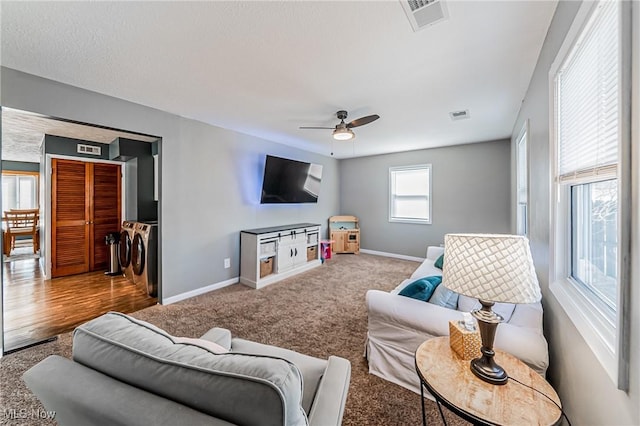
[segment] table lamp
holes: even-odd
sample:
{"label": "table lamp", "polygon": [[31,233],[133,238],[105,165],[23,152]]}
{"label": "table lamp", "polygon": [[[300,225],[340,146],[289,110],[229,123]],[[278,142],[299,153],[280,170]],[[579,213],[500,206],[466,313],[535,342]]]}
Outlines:
{"label": "table lamp", "polygon": [[482,356],[471,361],[471,370],[478,377],[487,382],[498,385],[506,384],[508,378],[507,373],[494,360],[493,344],[497,326],[504,319],[491,309],[495,302],[510,303],[534,303],[542,298],[527,238],[517,235],[495,234],[446,234],[445,242],[442,284],[451,290],[464,295],[478,299],[482,305],[481,309],[473,311],[472,315],[477,319],[482,342],[481,349]]}

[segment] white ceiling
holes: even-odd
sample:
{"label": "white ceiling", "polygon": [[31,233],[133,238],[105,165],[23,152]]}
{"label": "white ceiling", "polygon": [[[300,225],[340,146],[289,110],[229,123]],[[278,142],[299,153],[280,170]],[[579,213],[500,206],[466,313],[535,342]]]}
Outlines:
{"label": "white ceiling", "polygon": [[41,157],[41,144],[45,134],[101,143],[109,144],[119,137],[147,142],[157,141],[158,137],[140,135],[116,130],[89,126],[77,123],[59,120],[36,114],[3,107],[2,114],[2,160],[26,162],[39,162]]}
{"label": "white ceiling", "polygon": [[[259,137],[327,155],[332,151],[331,130],[299,130],[298,126],[332,126],[338,123],[334,113],[341,108],[349,111],[349,119],[376,113],[382,118],[369,125],[355,129],[355,142],[335,142],[332,147],[337,159],[505,138],[510,136],[557,2],[553,1],[447,1],[449,19],[414,33],[398,0],[383,1],[79,2],[2,2],[1,65]],[[469,109],[470,119],[451,121],[448,112]]]}

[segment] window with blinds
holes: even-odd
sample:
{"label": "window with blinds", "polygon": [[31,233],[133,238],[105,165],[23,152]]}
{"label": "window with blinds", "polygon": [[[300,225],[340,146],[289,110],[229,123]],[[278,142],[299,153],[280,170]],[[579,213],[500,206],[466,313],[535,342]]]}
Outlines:
{"label": "window with blinds", "polygon": [[632,202],[631,172],[632,62],[632,2],[603,0],[594,2],[582,2],[549,71],[550,107],[550,133],[554,155],[553,207],[551,229],[550,283],[549,288],[598,361],[620,390],[629,390],[630,328],[631,266],[630,262]]}
{"label": "window with blinds", "polygon": [[389,186],[390,190],[389,201],[389,222],[399,222],[420,223],[427,224],[431,223],[431,202],[430,198],[431,186],[431,165],[420,165],[416,166],[396,167],[389,168]]}
{"label": "window with blinds", "polygon": [[617,308],[618,276],[618,183],[619,145],[621,131],[620,120],[620,43],[619,2],[606,1],[599,4],[556,74],[555,81],[555,102],[557,173],[556,179],[561,191],[568,191],[566,202],[560,206],[561,213],[570,216],[570,226],[565,231],[570,238],[570,276],[589,293],[589,297],[596,298],[610,310],[612,319]]}
{"label": "window with blinds", "polygon": [[602,2],[596,11],[556,76],[556,126],[557,132],[559,180],[563,182],[581,180],[600,180],[606,177],[616,177],[618,157],[619,125],[619,100],[620,62],[618,2]]}

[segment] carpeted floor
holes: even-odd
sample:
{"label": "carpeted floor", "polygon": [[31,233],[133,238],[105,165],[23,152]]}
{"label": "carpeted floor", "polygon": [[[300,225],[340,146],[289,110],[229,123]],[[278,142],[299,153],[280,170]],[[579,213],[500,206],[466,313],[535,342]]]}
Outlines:
{"label": "carpeted floor", "polygon": [[[321,358],[336,355],[350,360],[352,367],[351,383],[343,421],[343,425],[421,425],[420,396],[370,374],[363,353],[367,324],[365,294],[368,289],[390,290],[414,271],[418,263],[369,255],[338,255],[320,267],[259,290],[254,290],[239,284],[167,306],[156,306],[137,312],[133,316],[150,322],[177,336],[199,337],[214,325],[230,329],[233,335],[264,343],[283,347]],[[35,417],[30,414],[44,409],[21,381],[22,373],[42,359],[52,354],[71,357],[71,334],[64,334],[56,341],[11,354],[0,359],[0,424],[55,424]],[[427,415],[430,422],[441,423],[435,404],[426,399]],[[7,410],[26,410],[26,418],[15,420],[6,415]],[[447,423],[454,425],[465,423],[447,411]]]}

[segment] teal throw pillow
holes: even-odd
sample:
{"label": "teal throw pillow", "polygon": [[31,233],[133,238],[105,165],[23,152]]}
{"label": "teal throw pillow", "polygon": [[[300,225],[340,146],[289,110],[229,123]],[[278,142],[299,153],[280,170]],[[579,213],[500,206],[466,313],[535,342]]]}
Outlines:
{"label": "teal throw pillow", "polygon": [[443,254],[434,262],[434,266],[437,268],[442,270],[443,268],[444,254]]}
{"label": "teal throw pillow", "polygon": [[431,297],[428,301],[430,303],[454,310],[457,308],[458,302],[459,294],[449,289],[443,285],[439,285],[436,289]]}
{"label": "teal throw pillow", "polygon": [[427,277],[421,278],[406,286],[399,294],[400,295],[424,301],[428,301],[436,289],[442,281],[442,276],[431,276]]}

